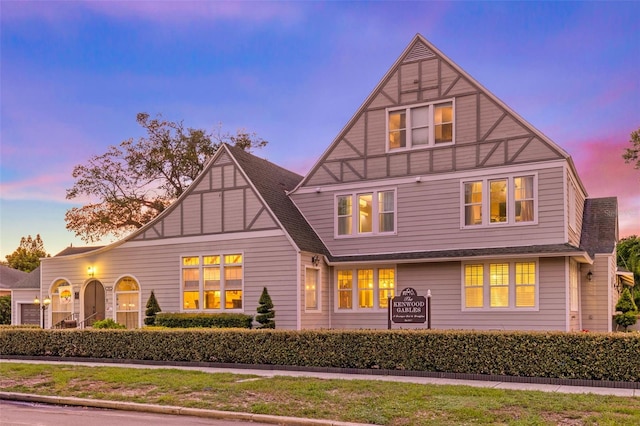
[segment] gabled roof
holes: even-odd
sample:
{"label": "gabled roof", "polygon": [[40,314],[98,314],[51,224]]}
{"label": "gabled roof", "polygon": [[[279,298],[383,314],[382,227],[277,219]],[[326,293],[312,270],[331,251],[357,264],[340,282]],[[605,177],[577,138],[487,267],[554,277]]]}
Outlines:
{"label": "gabled roof", "polygon": [[12,290],[24,289],[39,289],[41,280],[40,279],[40,267],[37,267],[36,269],[29,273],[19,281],[13,285]]}
{"label": "gabled roof", "polygon": [[54,256],[65,256],[79,254],[88,252],[102,248],[105,246],[81,247],[77,247],[69,246]]}
{"label": "gabled roof", "polygon": [[328,255],[328,251],[316,233],[302,215],[288,195],[291,190],[302,180],[302,176],[251,154],[240,148],[223,143],[223,148],[227,150],[259,194],[300,250]]}
{"label": "gabled roof", "polygon": [[618,240],[618,218],[617,197],[607,197],[605,198],[589,198],[585,200],[584,205],[583,219],[580,246],[592,256],[597,253],[611,254],[615,249],[616,243]]}
{"label": "gabled roof", "polygon": [[9,289],[13,288],[13,285],[28,275],[28,273],[5,265],[0,265],[0,288]]}
{"label": "gabled roof", "polygon": [[[427,58],[438,57],[463,77],[468,80],[471,85],[476,87],[494,102],[527,127],[536,135],[554,152],[560,157],[566,159],[575,171],[575,168],[569,154],[562,148],[523,118],[515,111],[487,89],[425,38],[417,33],[402,53],[344,127],[311,168],[304,178],[292,192],[294,192],[299,188],[305,186],[311,177],[330,155],[335,146],[342,140],[358,119],[375,99],[384,86],[404,63]],[[584,189],[581,181],[577,183]]]}

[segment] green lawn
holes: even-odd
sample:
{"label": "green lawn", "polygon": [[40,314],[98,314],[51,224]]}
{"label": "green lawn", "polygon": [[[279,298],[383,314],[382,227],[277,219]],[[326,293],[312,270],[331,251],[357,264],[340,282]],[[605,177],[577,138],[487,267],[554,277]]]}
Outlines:
{"label": "green lawn", "polygon": [[640,424],[640,398],[505,390],[464,386],[448,386],[361,380],[329,380],[280,376],[273,378],[225,373],[215,374],[174,369],[147,369],[77,366],[58,364],[0,363],[0,391],[157,404],[210,409],[388,425],[450,425],[455,424],[478,425],[625,425]]}

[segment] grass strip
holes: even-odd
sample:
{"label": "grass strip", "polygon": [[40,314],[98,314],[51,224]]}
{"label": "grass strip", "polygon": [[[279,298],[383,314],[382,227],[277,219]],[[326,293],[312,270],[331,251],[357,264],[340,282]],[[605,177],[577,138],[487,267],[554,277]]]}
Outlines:
{"label": "grass strip", "polygon": [[480,425],[603,425],[640,424],[640,398],[619,397],[589,394],[567,394],[536,391],[521,391],[463,386],[420,384],[384,381],[323,379],[279,376],[263,377],[243,374],[213,373],[175,369],[149,369],[81,366],[56,364],[0,363],[0,391],[45,395],[75,397],[199,408],[386,425],[446,425],[457,424]]}

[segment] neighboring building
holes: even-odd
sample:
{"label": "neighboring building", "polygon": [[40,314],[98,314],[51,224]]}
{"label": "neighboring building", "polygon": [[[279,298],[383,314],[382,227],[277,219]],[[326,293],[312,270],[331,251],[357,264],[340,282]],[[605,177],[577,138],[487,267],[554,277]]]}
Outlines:
{"label": "neighboring building", "polygon": [[[612,330],[612,317],[617,296],[616,283],[617,199],[589,199],[569,155],[507,106],[418,34],[304,178],[232,146],[223,145],[189,189],[155,220],[118,243],[81,253],[66,253],[41,260],[41,296],[52,295],[46,321],[49,327],[77,314],[81,326],[106,316],[130,327],[141,327],[146,302],[153,289],[163,312],[239,312],[255,314],[262,288],[266,286],[275,306],[277,327],[291,329],[322,328],[387,328],[387,298],[410,286],[421,295],[432,294],[432,327],[441,329]],[[60,298],[62,288],[72,299]]]}
{"label": "neighboring building", "polygon": [[11,299],[11,324],[40,324],[40,314],[39,307],[33,304],[34,298],[40,293],[39,268],[29,273],[8,267],[4,265],[0,265],[0,296],[10,295]]}
{"label": "neighboring building", "polygon": [[5,265],[0,265],[0,296],[10,295],[11,290],[14,284],[24,278],[27,274],[26,272],[16,269],[10,267]]}

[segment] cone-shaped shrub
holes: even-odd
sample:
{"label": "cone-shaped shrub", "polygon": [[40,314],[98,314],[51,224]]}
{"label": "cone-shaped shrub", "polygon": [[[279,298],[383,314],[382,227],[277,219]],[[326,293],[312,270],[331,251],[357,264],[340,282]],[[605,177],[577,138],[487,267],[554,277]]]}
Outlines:
{"label": "cone-shaped shrub", "polygon": [[153,290],[152,290],[149,298],[146,305],[145,316],[144,321],[145,325],[151,326],[155,324],[156,314],[161,311],[159,304],[156,298]]}
{"label": "cone-shaped shrub", "polygon": [[274,306],[270,296],[269,295],[266,287],[264,287],[261,296],[259,300],[259,305],[257,308],[258,315],[256,315],[256,321],[261,324],[258,328],[275,328],[275,322],[273,319],[275,316],[275,312],[273,309]]}

